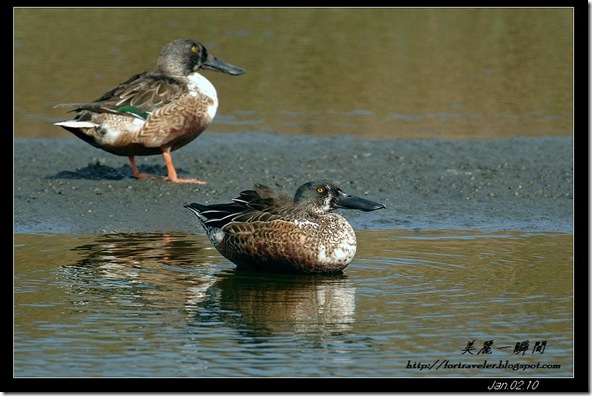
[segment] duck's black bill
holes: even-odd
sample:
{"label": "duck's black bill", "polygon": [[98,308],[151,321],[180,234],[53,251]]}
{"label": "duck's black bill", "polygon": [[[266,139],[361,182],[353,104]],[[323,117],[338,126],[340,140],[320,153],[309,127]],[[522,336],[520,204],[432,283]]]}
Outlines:
{"label": "duck's black bill", "polygon": [[233,75],[240,75],[245,74],[246,70],[237,66],[231,64],[221,60],[214,57],[211,57],[205,62],[203,64],[204,69],[221,72],[226,74]]}
{"label": "duck's black bill", "polygon": [[386,208],[385,204],[379,203],[355,196],[339,192],[339,194],[336,203],[337,208],[351,209],[355,209],[367,212],[376,210]]}

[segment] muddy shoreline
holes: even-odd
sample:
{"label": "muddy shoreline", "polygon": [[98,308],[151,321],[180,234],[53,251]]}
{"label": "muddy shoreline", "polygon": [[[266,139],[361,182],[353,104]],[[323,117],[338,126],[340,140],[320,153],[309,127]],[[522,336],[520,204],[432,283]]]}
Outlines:
{"label": "muddy shoreline", "polygon": [[[183,205],[191,202],[210,203],[227,201],[257,182],[292,192],[304,182],[323,178],[333,181],[345,191],[384,203],[388,209],[370,213],[342,211],[356,229],[386,229],[419,230],[461,229],[490,231],[573,232],[573,139],[559,137],[466,141],[424,140],[366,140],[347,135],[328,138],[277,135],[265,133],[218,133],[210,132],[172,154],[180,177],[194,177],[208,182],[205,186],[173,184],[159,180],[134,180],[128,160],[99,150],[77,139],[16,139],[14,143],[14,233],[55,233],[96,234],[116,232],[173,232],[202,233],[193,216]],[[166,175],[161,155],[137,158],[140,171]]]}

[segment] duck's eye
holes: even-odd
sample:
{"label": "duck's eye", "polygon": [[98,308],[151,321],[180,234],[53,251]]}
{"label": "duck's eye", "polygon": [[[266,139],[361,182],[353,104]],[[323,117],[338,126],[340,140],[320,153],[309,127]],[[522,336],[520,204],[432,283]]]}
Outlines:
{"label": "duck's eye", "polygon": [[324,192],[324,188],[320,187],[315,190],[319,193],[323,193]]}
{"label": "duck's eye", "polygon": [[199,48],[196,46],[192,46],[191,51],[194,53],[199,53]]}

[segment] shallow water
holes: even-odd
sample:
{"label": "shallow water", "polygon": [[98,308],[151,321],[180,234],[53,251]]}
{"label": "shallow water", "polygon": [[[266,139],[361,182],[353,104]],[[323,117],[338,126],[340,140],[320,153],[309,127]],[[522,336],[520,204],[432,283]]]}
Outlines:
{"label": "shallow water", "polygon": [[[15,332],[14,347],[14,377],[236,377],[436,377],[466,376],[517,377],[570,377],[573,372],[573,235],[556,233],[358,231],[359,250],[354,260],[341,275],[321,276],[270,275],[237,270],[214,250],[203,235],[169,234],[42,235],[15,234],[14,297]],[[459,366],[486,363],[492,366],[479,367]],[[491,341],[489,353],[484,348]],[[474,349],[466,347],[471,340]]]}
{"label": "shallow water", "polygon": [[91,101],[133,74],[153,69],[162,46],[170,40],[189,37],[203,42],[212,53],[224,60],[247,69],[246,75],[234,77],[206,71],[204,75],[217,87],[220,103],[218,114],[208,131],[227,132],[264,132],[326,136],[348,134],[370,138],[391,138],[492,139],[519,136],[573,136],[573,9],[567,8],[377,8],[365,9],[317,8],[226,9],[214,8],[173,9],[69,8],[17,8],[14,12],[14,130],[17,137],[75,137],[51,124],[70,116],[64,109],[53,109],[54,104]]}

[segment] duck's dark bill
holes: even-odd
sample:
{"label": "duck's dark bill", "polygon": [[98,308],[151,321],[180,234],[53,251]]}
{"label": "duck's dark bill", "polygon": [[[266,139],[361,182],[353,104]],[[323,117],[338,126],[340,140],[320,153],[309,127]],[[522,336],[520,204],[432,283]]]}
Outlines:
{"label": "duck's dark bill", "polygon": [[244,69],[233,65],[216,58],[210,59],[203,63],[204,68],[210,70],[217,71],[232,75],[240,75],[245,73],[247,71]]}
{"label": "duck's dark bill", "polygon": [[339,208],[350,209],[355,209],[363,211],[373,211],[387,207],[383,204],[379,203],[355,196],[340,192],[335,205]]}

